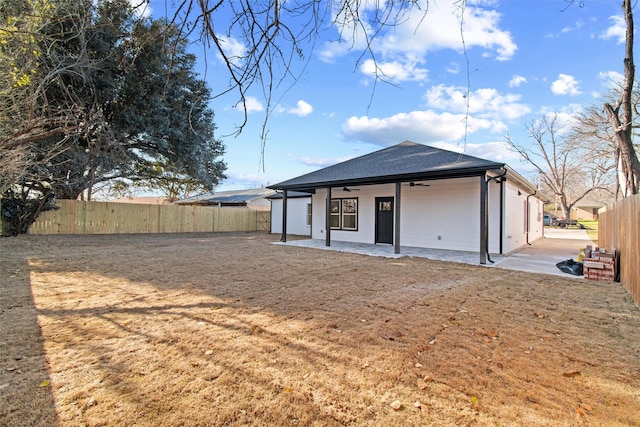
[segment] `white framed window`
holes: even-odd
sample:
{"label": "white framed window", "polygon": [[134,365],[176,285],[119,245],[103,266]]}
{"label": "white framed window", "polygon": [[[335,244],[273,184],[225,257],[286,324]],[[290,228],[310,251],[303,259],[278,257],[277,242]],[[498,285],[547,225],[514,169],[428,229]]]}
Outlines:
{"label": "white framed window", "polygon": [[332,229],[354,231],[358,230],[358,198],[343,198],[341,199],[331,199],[330,212],[330,225]]}

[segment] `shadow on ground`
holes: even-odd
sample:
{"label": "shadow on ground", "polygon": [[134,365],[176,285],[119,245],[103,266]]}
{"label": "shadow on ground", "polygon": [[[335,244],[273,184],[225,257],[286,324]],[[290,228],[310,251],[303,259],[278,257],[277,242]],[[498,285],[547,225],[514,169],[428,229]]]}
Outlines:
{"label": "shadow on ground", "polygon": [[0,264],[0,274],[2,285],[0,289],[0,426],[58,426],[59,422],[52,393],[43,337],[40,328],[30,284],[30,270],[26,259],[17,260],[3,248]]}

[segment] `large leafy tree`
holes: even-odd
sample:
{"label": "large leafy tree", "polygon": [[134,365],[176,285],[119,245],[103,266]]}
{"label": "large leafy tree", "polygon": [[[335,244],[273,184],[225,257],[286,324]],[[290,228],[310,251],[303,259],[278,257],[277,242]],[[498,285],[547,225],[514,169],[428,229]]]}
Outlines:
{"label": "large leafy tree", "polygon": [[[207,105],[211,97],[210,90],[194,71],[195,57],[187,52],[187,41],[174,25],[137,17],[126,0],[85,1],[63,0],[9,0],[21,7],[1,9],[12,16],[2,22],[0,67],[10,72],[2,81],[3,102],[0,108],[0,155],[2,159],[2,191],[21,189],[10,193],[14,198],[17,193],[24,199],[54,195],[60,198],[75,198],[83,192],[91,193],[95,185],[120,179],[138,182],[158,177],[158,167],[165,167],[205,189],[213,189],[224,175],[226,166],[220,158],[224,151],[223,143],[214,137],[214,113]],[[17,171],[5,166],[9,158],[22,161],[25,167]],[[26,41],[30,44],[28,50],[22,47]]]}
{"label": "large leafy tree", "polygon": [[[95,184],[120,178],[137,181],[156,176],[157,163],[170,164],[179,173],[189,176],[211,190],[223,175],[225,164],[217,158],[223,154],[223,144],[214,137],[214,115],[208,104],[210,93],[208,86],[194,74],[195,56],[186,52],[186,39],[180,38],[176,29],[161,22],[135,19],[127,1],[115,0],[102,3],[94,10],[90,2],[86,6],[90,22],[82,37],[61,40],[58,53],[71,61],[87,52],[91,53],[81,73],[65,75],[64,86],[53,86],[49,92],[51,99],[59,99],[68,88],[75,90],[79,106],[90,125],[74,136],[70,148],[52,160],[53,186],[58,197],[75,198],[84,190],[91,190]],[[54,34],[64,34],[65,21],[57,21],[50,31]]]}
{"label": "large leafy tree", "polygon": [[55,7],[48,2],[36,0],[5,0],[0,3],[0,195],[21,180],[29,178],[29,166],[34,164],[36,157],[46,159],[62,151],[60,144],[50,144],[45,152],[37,152],[32,145],[34,141],[56,137],[58,142],[64,141],[64,135],[78,128],[78,115],[59,104],[55,109],[50,109],[44,96],[44,88],[56,80],[60,70],[54,69],[47,73],[40,67],[42,54],[48,47],[47,41],[42,37],[40,30],[45,25]]}

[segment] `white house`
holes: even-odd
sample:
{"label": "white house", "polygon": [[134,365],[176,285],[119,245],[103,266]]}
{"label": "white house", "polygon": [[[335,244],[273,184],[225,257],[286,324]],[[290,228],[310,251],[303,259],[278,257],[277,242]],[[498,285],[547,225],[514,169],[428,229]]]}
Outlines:
{"label": "white house", "polygon": [[[286,228],[288,234],[304,236],[311,236],[312,224],[312,199],[309,193],[289,191],[287,202],[287,223]],[[283,202],[283,193],[277,193],[268,197],[271,203],[271,233],[278,234],[282,234]]]}
{"label": "white house", "polygon": [[[402,253],[402,247],[419,247],[478,252],[480,263],[484,265],[490,253],[506,254],[543,237],[543,212],[544,198],[539,195],[535,187],[505,164],[406,141],[399,144],[270,186],[269,188],[281,191],[283,207],[280,230],[285,241],[292,215],[299,215],[293,208],[295,198],[288,197],[293,191],[308,193],[311,198],[311,239],[324,239],[328,247],[332,241],[339,241],[393,245],[396,253]],[[272,213],[272,222],[279,218]]]}

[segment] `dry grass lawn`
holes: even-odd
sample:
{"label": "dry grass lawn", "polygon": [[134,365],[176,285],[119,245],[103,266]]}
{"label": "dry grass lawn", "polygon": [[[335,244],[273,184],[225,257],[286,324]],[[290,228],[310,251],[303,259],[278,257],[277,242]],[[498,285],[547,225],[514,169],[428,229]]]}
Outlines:
{"label": "dry grass lawn", "polygon": [[182,234],[178,235],[32,236],[1,239],[0,332],[0,425],[123,426],[355,425],[359,426],[464,425],[574,425],[615,426],[640,425],[640,312],[620,284],[602,283],[420,259],[390,259],[273,245],[278,237],[264,234]]}

